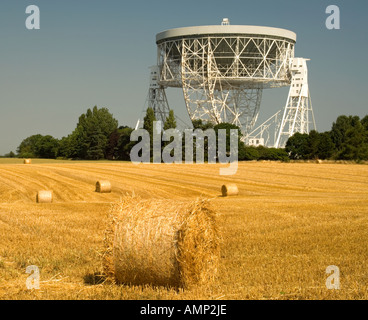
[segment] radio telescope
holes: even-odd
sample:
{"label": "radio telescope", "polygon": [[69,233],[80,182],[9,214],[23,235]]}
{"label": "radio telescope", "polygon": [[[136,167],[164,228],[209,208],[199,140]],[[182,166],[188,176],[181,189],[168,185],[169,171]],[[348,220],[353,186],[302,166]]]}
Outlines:
{"label": "radio telescope", "polygon": [[237,25],[231,25],[226,17],[220,25],[188,27],[177,28],[164,31],[156,35],[157,53],[157,66],[151,72],[149,105],[153,107],[158,119],[162,119],[170,110],[164,92],[167,87],[182,88],[186,106],[191,121],[200,119],[215,124],[226,122],[239,126],[244,136],[248,138],[257,120],[261,103],[263,89],[290,86],[293,77],[292,66],[294,59],[294,46],[296,42],[296,34],[288,30],[268,27]]}

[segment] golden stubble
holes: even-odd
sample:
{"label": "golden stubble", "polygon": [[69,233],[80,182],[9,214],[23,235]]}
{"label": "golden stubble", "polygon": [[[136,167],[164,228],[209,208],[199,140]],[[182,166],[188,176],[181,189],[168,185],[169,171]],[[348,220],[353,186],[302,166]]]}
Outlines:
{"label": "golden stubble", "polygon": [[[66,162],[38,161],[33,159],[31,165],[0,163],[0,299],[368,299],[368,166],[351,164],[252,162],[240,164],[235,176],[219,176],[219,169],[224,165],[134,165],[130,163],[107,162]],[[210,199],[218,215],[217,219],[223,235],[217,279],[209,286],[199,286],[186,290],[148,285],[118,285],[105,281],[102,261],[104,246],[104,236],[112,203],[119,202],[125,195],[133,193],[144,199],[165,199],[193,201],[199,197]],[[33,264],[40,268],[40,290],[27,290],[25,268]],[[327,277],[326,268],[331,265],[339,266],[341,290],[328,290],[325,285]],[[35,200],[38,190],[53,190],[53,204],[37,204]],[[108,180],[115,186],[110,194],[95,193],[95,183],[100,180]],[[222,197],[220,186],[235,182],[240,194],[232,197]]]}

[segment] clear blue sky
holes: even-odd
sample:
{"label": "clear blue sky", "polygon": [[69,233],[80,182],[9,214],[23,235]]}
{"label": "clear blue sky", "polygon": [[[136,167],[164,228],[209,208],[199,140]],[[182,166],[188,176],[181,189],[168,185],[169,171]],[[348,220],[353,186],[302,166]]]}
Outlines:
{"label": "clear blue sky", "polygon": [[[222,0],[151,1],[93,0],[1,0],[0,12],[0,155],[15,150],[23,139],[33,134],[48,134],[60,138],[72,132],[81,114],[95,105],[108,108],[121,125],[134,126],[144,107],[148,89],[148,67],[156,63],[155,34],[170,28],[200,25],[218,25],[225,16],[235,25],[258,25],[285,28],[297,32],[296,56],[309,58],[309,76],[312,101],[319,131],[329,130],[333,122],[340,114],[364,116],[368,114],[367,101],[367,65],[368,39],[367,32],[368,0],[362,0],[312,0],[308,1],[292,0]],[[283,107],[286,101],[288,88],[265,90],[259,119],[263,121]],[[30,4],[38,5],[41,12],[41,30],[27,30],[25,26],[25,8]],[[325,28],[326,8],[330,4],[339,5],[341,12],[341,30],[331,30]],[[169,104],[180,117],[187,117],[181,89],[168,89]]]}

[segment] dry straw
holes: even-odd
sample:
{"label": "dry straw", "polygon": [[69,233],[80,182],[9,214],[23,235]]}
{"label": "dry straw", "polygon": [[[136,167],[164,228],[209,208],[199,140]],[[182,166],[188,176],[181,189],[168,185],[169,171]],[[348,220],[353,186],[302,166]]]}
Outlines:
{"label": "dry straw", "polygon": [[32,160],[30,159],[24,159],[24,162],[22,163],[27,164],[31,164],[32,162]]}
{"label": "dry straw", "polygon": [[111,183],[109,181],[105,180],[101,181],[97,181],[96,186],[96,190],[94,191],[101,193],[110,193],[111,191]]}
{"label": "dry straw", "polygon": [[227,196],[231,196],[238,195],[238,192],[239,194],[238,188],[236,184],[225,184],[227,185],[223,185],[221,189],[222,193],[222,196],[226,197]]}
{"label": "dry straw", "polygon": [[51,203],[53,199],[53,195],[52,191],[39,191],[37,194],[36,198],[36,202],[39,203]]}
{"label": "dry straw", "polygon": [[211,283],[217,272],[219,258],[220,238],[216,222],[216,214],[211,207],[208,200],[186,201],[179,201],[158,199],[144,200],[133,197],[125,197],[122,202],[113,206],[110,216],[108,227],[105,233],[105,251],[103,257],[104,271],[108,278],[113,280],[117,283],[122,283],[136,285],[146,284],[187,288],[200,284],[203,285]]}

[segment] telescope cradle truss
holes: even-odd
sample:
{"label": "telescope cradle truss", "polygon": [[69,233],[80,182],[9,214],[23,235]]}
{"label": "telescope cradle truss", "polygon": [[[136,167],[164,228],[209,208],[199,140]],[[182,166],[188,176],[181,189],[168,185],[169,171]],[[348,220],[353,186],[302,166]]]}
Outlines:
{"label": "telescope cradle truss", "polygon": [[[294,48],[296,41],[296,34],[288,30],[268,27],[230,25],[226,17],[221,25],[178,28],[165,31],[156,35],[157,52],[157,65],[151,69],[151,76],[149,94],[149,106],[153,107],[157,119],[164,121],[170,110],[165,91],[168,87],[182,88],[186,107],[191,121],[200,119],[215,124],[226,122],[236,125],[241,129],[244,141],[248,143],[252,138],[251,134],[258,117],[260,109],[263,89],[290,86],[295,72],[293,65],[294,61],[302,62],[306,72],[306,59],[294,60]],[[276,140],[279,146],[283,144],[286,138],[295,132],[309,132],[310,109],[308,84],[303,82],[303,86],[300,90],[302,99],[295,98],[293,91],[288,100]],[[307,82],[307,75],[303,79]]]}

